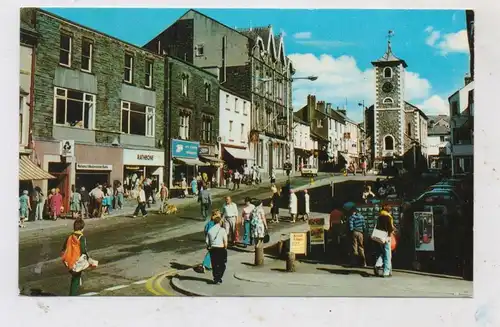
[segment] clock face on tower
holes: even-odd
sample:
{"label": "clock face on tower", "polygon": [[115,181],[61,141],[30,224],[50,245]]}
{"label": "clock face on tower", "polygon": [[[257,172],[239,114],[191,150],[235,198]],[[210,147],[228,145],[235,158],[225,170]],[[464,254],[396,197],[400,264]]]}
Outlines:
{"label": "clock face on tower", "polygon": [[392,83],[388,82],[385,82],[382,86],[382,90],[386,93],[388,93],[392,91],[393,90],[393,86]]}

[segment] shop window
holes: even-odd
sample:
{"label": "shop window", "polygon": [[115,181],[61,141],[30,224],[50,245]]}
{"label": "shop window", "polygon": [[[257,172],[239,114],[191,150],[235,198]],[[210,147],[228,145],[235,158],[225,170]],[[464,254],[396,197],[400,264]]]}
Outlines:
{"label": "shop window", "polygon": [[189,139],[189,138],[190,116],[187,114],[181,114],[179,117],[179,138],[182,139]]}
{"label": "shop window", "polygon": [[145,73],[145,87],[148,88],[152,88],[153,82],[153,62],[148,60],[147,62],[146,60]]}
{"label": "shop window", "polygon": [[91,72],[92,70],[93,43],[89,40],[84,38],[83,40],[82,38],[82,45],[81,66],[81,70],[87,72]]}
{"label": "shop window", "polygon": [[213,118],[209,117],[204,117],[202,123],[202,132],[201,141],[208,143],[210,143],[212,140],[212,122]]}
{"label": "shop window", "polygon": [[69,67],[71,67],[72,47],[72,37],[66,34],[61,34],[60,37],[60,54],[59,63],[64,66]]}
{"label": "shop window", "polygon": [[56,87],[54,92],[55,116],[55,124],[88,129],[93,129],[96,98],[94,94],[85,93],[80,91],[65,89]]}
{"label": "shop window", "polygon": [[128,134],[139,135],[150,137],[154,137],[155,127],[155,108],[147,106],[130,102],[122,101],[121,106],[121,129],[122,133]]}
{"label": "shop window", "polygon": [[388,151],[393,151],[394,149],[394,138],[390,135],[386,135],[384,139],[384,149]]}
{"label": "shop window", "polygon": [[126,53],[124,57],[124,81],[128,83],[132,83],[133,81],[133,71],[134,59],[132,54]]}

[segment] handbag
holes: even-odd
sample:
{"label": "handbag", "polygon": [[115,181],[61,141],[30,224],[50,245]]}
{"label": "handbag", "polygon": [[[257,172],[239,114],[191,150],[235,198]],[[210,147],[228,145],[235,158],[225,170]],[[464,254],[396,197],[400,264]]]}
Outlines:
{"label": "handbag", "polygon": [[374,228],[371,237],[371,239],[378,243],[383,244],[385,244],[387,241],[388,237],[388,233],[385,231]]}
{"label": "handbag", "polygon": [[263,239],[263,243],[267,244],[268,243],[270,242],[270,236],[266,227],[265,234]]}

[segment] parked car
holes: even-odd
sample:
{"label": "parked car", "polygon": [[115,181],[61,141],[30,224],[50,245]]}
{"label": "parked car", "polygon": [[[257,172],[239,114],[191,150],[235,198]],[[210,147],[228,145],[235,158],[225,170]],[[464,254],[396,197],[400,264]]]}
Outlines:
{"label": "parked car", "polygon": [[446,188],[434,188],[433,190],[427,191],[420,195],[414,202],[432,203],[437,202],[444,202],[455,203],[459,205],[463,204],[463,201],[459,195],[454,189]]}
{"label": "parked car", "polygon": [[318,169],[316,168],[311,165],[304,165],[301,171],[301,176],[318,176]]}

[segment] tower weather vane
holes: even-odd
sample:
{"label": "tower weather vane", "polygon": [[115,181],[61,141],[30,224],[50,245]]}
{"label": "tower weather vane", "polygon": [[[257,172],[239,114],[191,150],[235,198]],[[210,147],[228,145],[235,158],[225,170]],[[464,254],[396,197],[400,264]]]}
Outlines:
{"label": "tower weather vane", "polygon": [[388,33],[387,37],[388,41],[388,53],[392,51],[391,46],[391,38],[394,37],[394,32],[393,30],[389,30]]}

